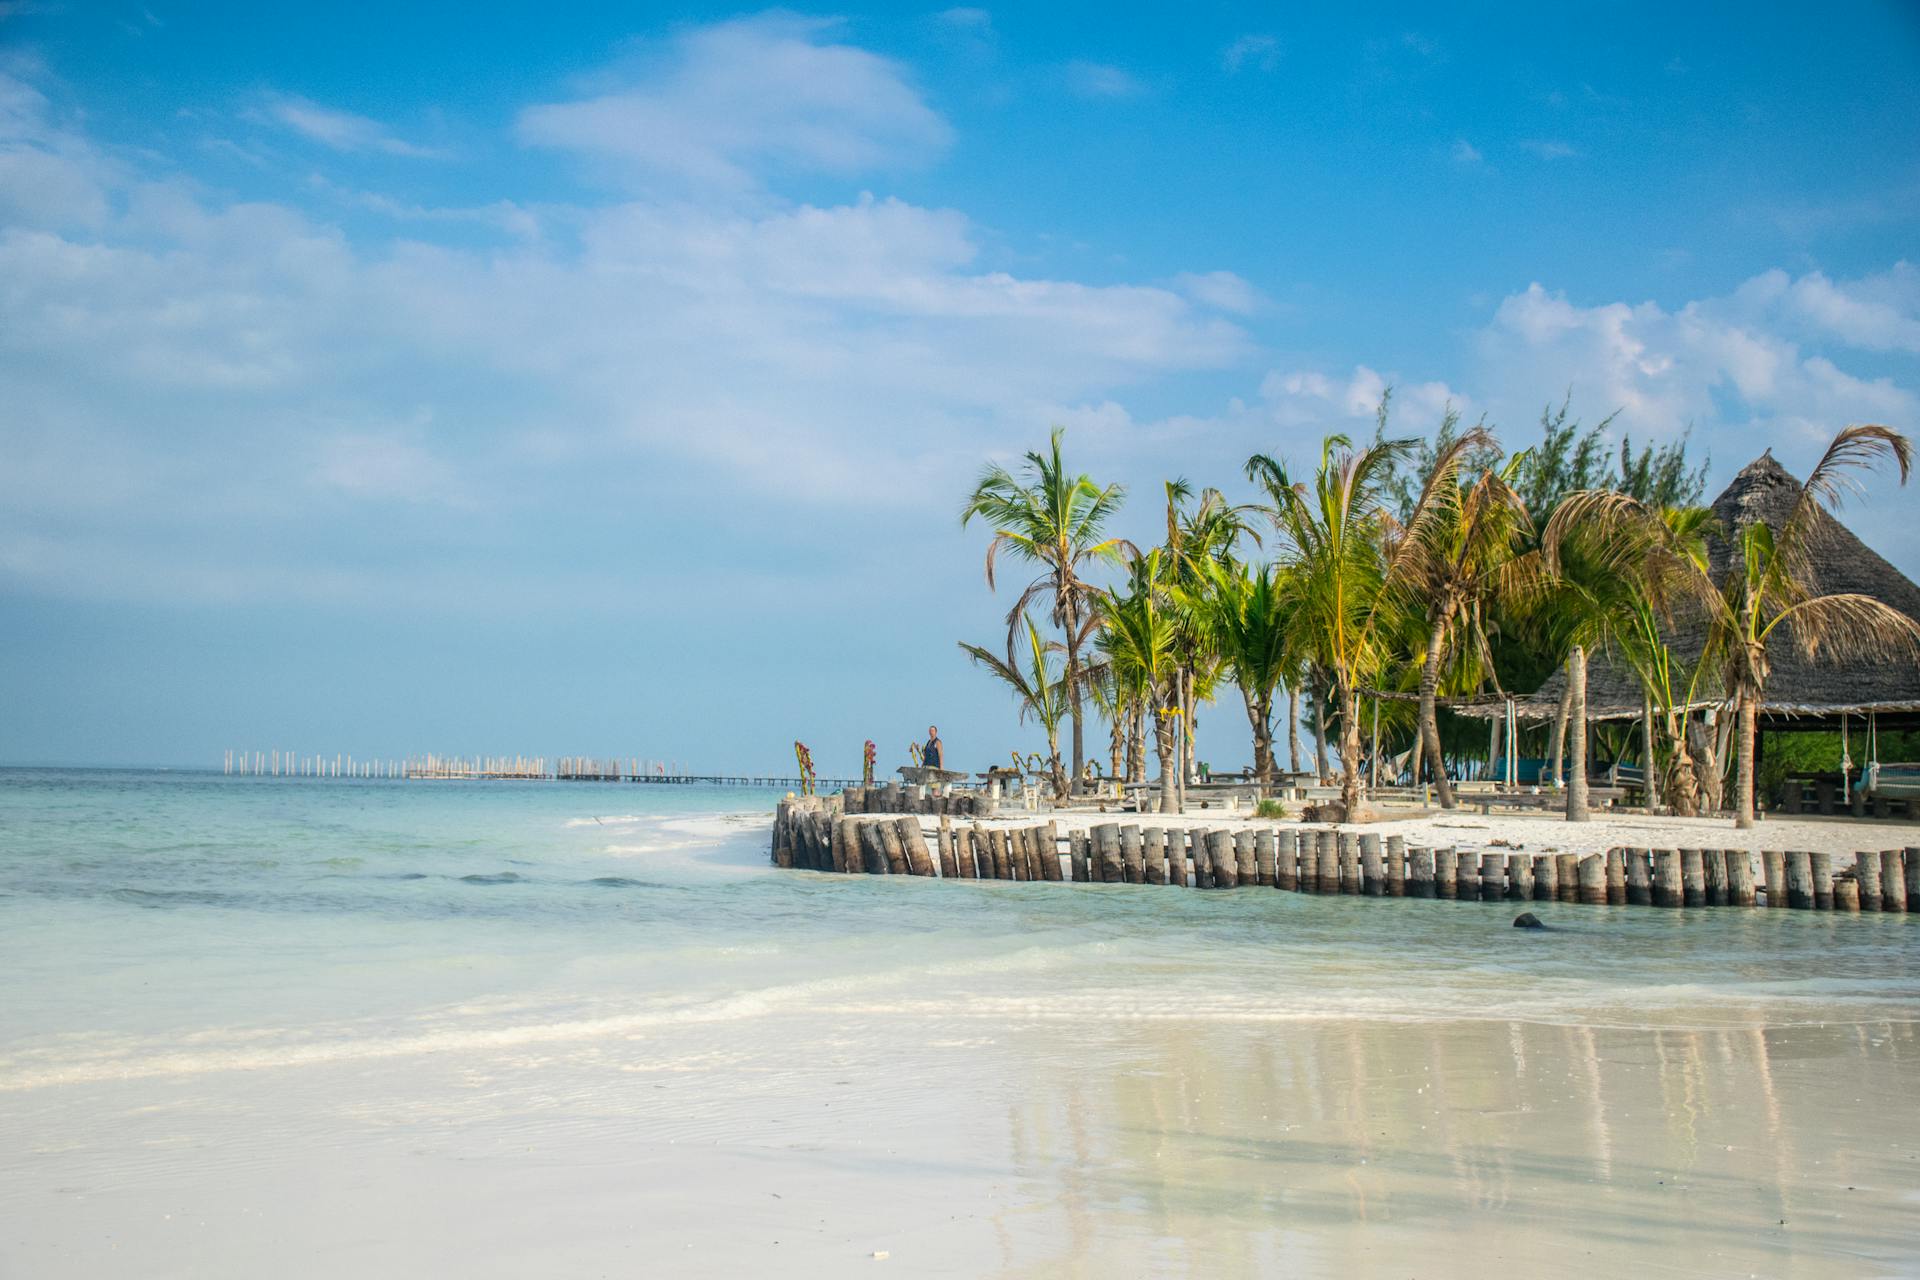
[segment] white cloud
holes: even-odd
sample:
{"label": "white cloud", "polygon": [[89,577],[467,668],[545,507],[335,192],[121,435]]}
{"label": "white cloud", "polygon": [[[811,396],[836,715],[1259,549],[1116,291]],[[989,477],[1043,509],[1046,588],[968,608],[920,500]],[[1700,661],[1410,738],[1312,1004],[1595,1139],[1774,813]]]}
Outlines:
{"label": "white cloud", "polygon": [[373,152],[412,158],[435,158],[444,154],[435,149],[415,144],[393,134],[386,126],[371,118],[322,105],[302,97],[290,95],[273,95],[265,103],[258,114],[298,135],[335,151],[346,153]]}
{"label": "white cloud", "polygon": [[1071,92],[1081,97],[1093,99],[1113,99],[1137,96],[1145,91],[1145,86],[1129,72],[1118,66],[1081,60],[1068,63],[1064,72],[1066,85]]}
{"label": "white cloud", "polygon": [[909,82],[903,67],[870,51],[829,41],[837,23],[773,14],[687,30],[642,66],[611,74],[614,86],[578,100],[530,107],[520,114],[517,130],[524,141],[579,153],[640,177],[663,177],[722,187],[751,187],[756,170],[768,164],[843,174],[922,160],[947,146],[952,131]]}
{"label": "white cloud", "polygon": [[1581,153],[1572,145],[1562,140],[1547,139],[1543,140],[1523,140],[1519,145],[1539,158],[1547,161],[1578,157]]}
{"label": "white cloud", "polygon": [[1251,314],[1260,308],[1264,300],[1258,290],[1245,279],[1230,271],[1217,270],[1205,273],[1182,273],[1174,279],[1175,287],[1193,299],[1220,310],[1242,315]]}
{"label": "white cloud", "polygon": [[1477,165],[1483,161],[1483,156],[1480,150],[1464,139],[1457,139],[1451,149],[1451,158],[1457,163],[1463,165]]}
{"label": "white cloud", "polygon": [[1279,63],[1281,50],[1278,38],[1267,34],[1247,34],[1239,37],[1230,44],[1222,55],[1222,67],[1230,74],[1235,74],[1244,69],[1252,69],[1264,72],[1272,72]]}

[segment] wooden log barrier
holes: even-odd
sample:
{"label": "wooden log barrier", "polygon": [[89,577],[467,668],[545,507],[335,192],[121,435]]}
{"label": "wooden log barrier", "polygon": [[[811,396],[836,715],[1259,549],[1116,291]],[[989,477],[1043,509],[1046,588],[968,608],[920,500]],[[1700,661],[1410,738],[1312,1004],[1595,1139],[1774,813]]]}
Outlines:
{"label": "wooden log barrier", "polygon": [[1402,898],[1407,897],[1407,870],[1404,838],[1399,836],[1388,836],[1384,853],[1387,897]]}
{"label": "wooden log barrier", "polygon": [[1680,853],[1676,850],[1654,850],[1653,855],[1652,906],[1666,908],[1680,908],[1684,902]]}
{"label": "wooden log barrier", "polygon": [[865,870],[865,861],[859,834],[860,821],[856,818],[844,816],[836,820],[834,839],[834,857],[837,870],[847,874],[862,874]]}
{"label": "wooden log barrier", "polygon": [[1385,864],[1381,838],[1375,833],[1365,833],[1360,838],[1362,887],[1366,896],[1381,897],[1387,893]]}
{"label": "wooden log barrier", "polygon": [[1624,850],[1626,886],[1626,900],[1629,905],[1644,906],[1652,905],[1650,865],[1650,850],[1634,848]]}
{"label": "wooden log barrier", "polygon": [[791,826],[792,818],[792,800],[783,799],[777,803],[773,828],[771,854],[774,865],[781,868],[793,867]]}
{"label": "wooden log barrier", "polygon": [[1165,885],[1167,881],[1167,841],[1165,828],[1147,828],[1143,833],[1143,857],[1146,882],[1151,885]]}
{"label": "wooden log barrier", "polygon": [[1882,910],[1881,861],[1878,851],[1857,852],[1854,877],[1858,885],[1859,910],[1878,913]]}
{"label": "wooden log barrier", "polygon": [[1804,851],[1788,851],[1785,855],[1786,902],[1790,909],[1801,910],[1813,909],[1814,903],[1811,855]]}
{"label": "wooden log barrier", "polygon": [[1277,840],[1275,883],[1277,888],[1286,891],[1298,891],[1300,870],[1299,832],[1292,830],[1283,830],[1278,833]]}
{"label": "wooden log barrier", "polygon": [[1238,876],[1233,834],[1225,831],[1213,831],[1208,834],[1207,845],[1214,887],[1224,889],[1237,888]]}
{"label": "wooden log barrier", "polygon": [[1064,879],[1060,853],[1058,828],[1056,820],[1049,820],[1039,830],[1041,857],[1041,867],[1043,879],[1049,882],[1060,882]]}
{"label": "wooden log barrier", "polygon": [[1681,849],[1682,905],[1690,908],[1706,906],[1706,899],[1703,850],[1698,849]]}
{"label": "wooden log barrier", "polygon": [[1556,880],[1556,896],[1558,901],[1570,903],[1578,903],[1578,869],[1579,855],[1570,853],[1555,854]]}
{"label": "wooden log barrier", "polygon": [[1832,854],[1822,851],[1810,852],[1811,889],[1816,910],[1833,910],[1833,877]]}
{"label": "wooden log barrier", "polygon": [[1207,828],[1190,828],[1187,834],[1193,887],[1203,889],[1213,887],[1210,858],[1206,841]]}
{"label": "wooden log barrier", "polygon": [[1727,850],[1707,849],[1702,851],[1704,874],[1704,899],[1707,906],[1728,906]]}
{"label": "wooden log barrier", "polygon": [[1785,909],[1789,906],[1791,894],[1788,885],[1785,851],[1762,851],[1761,860],[1764,875],[1766,899],[1765,905],[1769,908]]}
{"label": "wooden log barrier", "polygon": [[1920,847],[1909,846],[1904,848],[1904,884],[1907,909],[1910,913],[1920,910]]}
{"label": "wooden log barrier", "polygon": [[1122,881],[1124,877],[1120,832],[1117,824],[1103,823],[1094,826],[1091,831],[1096,871],[1094,879],[1102,883],[1113,883]]}
{"label": "wooden log barrier", "polygon": [[1458,896],[1458,855],[1455,847],[1447,846],[1434,850],[1433,855],[1435,897],[1441,900],[1456,900]]}
{"label": "wooden log barrier", "polygon": [[1277,834],[1269,830],[1262,830],[1255,834],[1255,859],[1258,884],[1263,887],[1274,887],[1277,882]]}
{"label": "wooden log barrier", "polygon": [[1626,868],[1626,851],[1620,848],[1615,848],[1608,851],[1606,858],[1606,891],[1608,904],[1623,905],[1627,903]]}
{"label": "wooden log barrier", "polygon": [[927,845],[917,817],[903,817],[895,820],[905,854],[910,874],[917,876],[934,876],[935,867],[931,853]]}
{"label": "wooden log barrier", "polygon": [[1415,846],[1408,851],[1407,897],[1418,899],[1431,899],[1435,897],[1435,856],[1433,851]]}
{"label": "wooden log barrier", "polygon": [[1480,897],[1479,872],[1479,860],[1472,853],[1460,853],[1457,860],[1456,883],[1456,899],[1463,902],[1477,902]]}
{"label": "wooden log barrier", "polygon": [[1507,892],[1506,877],[1507,860],[1503,854],[1487,852],[1480,855],[1479,876],[1480,896],[1482,901],[1495,902],[1503,900]]}
{"label": "wooden log barrier", "polygon": [[936,840],[940,866],[940,873],[943,878],[954,879],[959,877],[958,861],[951,818],[943,814],[939,818]]}
{"label": "wooden log barrier", "polygon": [[953,832],[956,867],[956,876],[961,879],[977,879],[977,869],[974,856],[972,828],[967,826],[956,826]]}
{"label": "wooden log barrier", "polygon": [[891,819],[883,819],[873,824],[880,839],[887,865],[888,875],[908,875],[908,863],[904,845],[899,832]]}
{"label": "wooden log barrier", "polygon": [[1748,850],[1727,850],[1725,854],[1728,905],[1739,907],[1753,907],[1757,900],[1755,885],[1753,856]]}
{"label": "wooden log barrier", "polygon": [[1880,853],[1881,866],[1882,912],[1907,912],[1913,907],[1908,898],[1903,870],[1900,850],[1885,850]]}
{"label": "wooden log barrier", "polygon": [[1316,888],[1320,894],[1335,895],[1341,891],[1340,880],[1340,868],[1337,832],[1330,829],[1316,832],[1318,877]]}
{"label": "wooden log barrier", "polygon": [[859,825],[858,836],[863,868],[866,874],[891,875],[891,864],[880,829],[882,823],[867,821]]}
{"label": "wooden log barrier", "polygon": [[1861,911],[1860,886],[1856,879],[1848,875],[1842,875],[1835,878],[1832,885],[1833,909],[1857,914]]}
{"label": "wooden log barrier", "polygon": [[1364,886],[1359,839],[1357,833],[1343,832],[1338,836],[1340,887],[1343,894],[1358,896],[1364,892]]}
{"label": "wooden log barrier", "polygon": [[1120,830],[1123,882],[1130,884],[1145,884],[1144,861],[1144,842],[1141,830],[1137,825],[1127,825]]}
{"label": "wooden log barrier", "polygon": [[1180,828],[1169,828],[1166,832],[1166,872],[1168,885],[1174,887],[1187,887],[1189,883],[1190,864],[1187,849],[1187,832]]}
{"label": "wooden log barrier", "polygon": [[1577,884],[1579,900],[1583,905],[1606,905],[1608,900],[1606,878],[1607,854],[1589,854],[1579,859],[1577,870]]}
{"label": "wooden log barrier", "polygon": [[1090,838],[1087,832],[1079,830],[1069,832],[1069,855],[1072,882],[1086,884],[1089,880],[1089,854]]}
{"label": "wooden log barrier", "polygon": [[1534,858],[1524,853],[1511,853],[1507,855],[1508,879],[1508,901],[1532,901],[1535,890],[1534,879]]}
{"label": "wooden log barrier", "polygon": [[1241,831],[1234,834],[1233,841],[1236,876],[1238,884],[1251,887],[1258,884],[1256,837],[1252,831]]}
{"label": "wooden log barrier", "polygon": [[1317,893],[1319,881],[1318,858],[1318,842],[1314,832],[1299,833],[1296,891],[1305,894]]}
{"label": "wooden log barrier", "polygon": [[1554,901],[1557,897],[1557,863],[1553,854],[1543,854],[1533,856],[1533,901]]}

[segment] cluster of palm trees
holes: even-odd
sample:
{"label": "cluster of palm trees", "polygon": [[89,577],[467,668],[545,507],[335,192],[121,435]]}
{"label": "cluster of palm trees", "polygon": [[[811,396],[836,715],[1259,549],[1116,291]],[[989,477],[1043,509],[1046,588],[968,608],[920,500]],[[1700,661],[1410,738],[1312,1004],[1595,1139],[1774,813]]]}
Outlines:
{"label": "cluster of palm trees", "polygon": [[[1258,454],[1244,468],[1259,497],[1244,505],[1178,480],[1165,485],[1165,536],[1145,549],[1112,531],[1126,491],[1070,471],[1057,428],[1046,452],[1028,453],[1019,474],[989,466],[965,502],[961,522],[988,525],[987,581],[1007,558],[1036,570],[1008,612],[1005,654],[978,644],[961,647],[1008,685],[1048,737],[1048,778],[1059,799],[1100,767],[1087,761],[1084,720],[1092,707],[1110,726],[1109,777],[1144,781],[1149,736],[1158,759],[1160,808],[1176,812],[1194,768],[1195,716],[1228,683],[1239,690],[1251,728],[1255,772],[1269,786],[1276,775],[1275,709],[1284,694],[1289,769],[1300,772],[1302,701],[1312,708],[1317,774],[1326,777],[1328,732],[1337,733],[1341,812],[1364,811],[1367,764],[1381,768],[1380,725],[1409,746],[1388,772],[1431,783],[1442,806],[1454,805],[1441,732],[1442,702],[1506,697],[1501,673],[1568,673],[1552,736],[1553,783],[1566,759],[1567,816],[1588,816],[1586,670],[1598,652],[1634,671],[1645,691],[1643,760],[1649,792],[1679,814],[1722,809],[1729,738],[1734,740],[1736,819],[1753,821],[1753,739],[1774,637],[1844,662],[1920,655],[1920,625],[1868,596],[1817,593],[1806,558],[1814,527],[1858,469],[1891,460],[1905,481],[1912,451],[1905,437],[1885,426],[1850,426],[1833,440],[1784,523],[1722,530],[1697,502],[1705,471],[1687,471],[1683,444],[1634,454],[1623,445],[1619,470],[1594,465],[1602,424],[1583,435],[1549,413],[1543,449],[1505,455],[1485,425],[1462,430],[1450,414],[1433,441],[1386,438],[1386,405],[1371,441],[1329,435],[1309,472]],[[1726,709],[1709,736],[1698,711],[1713,704]],[[1372,713],[1372,751],[1363,744],[1363,706]]]}

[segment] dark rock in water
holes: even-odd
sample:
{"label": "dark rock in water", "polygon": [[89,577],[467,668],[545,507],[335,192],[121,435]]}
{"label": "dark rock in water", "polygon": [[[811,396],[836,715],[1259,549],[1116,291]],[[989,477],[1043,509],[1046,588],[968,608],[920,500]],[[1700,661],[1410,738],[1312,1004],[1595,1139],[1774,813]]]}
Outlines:
{"label": "dark rock in water", "polygon": [[460,877],[463,882],[478,885],[488,885],[509,884],[521,882],[523,878],[518,874],[510,871],[491,875],[483,874],[471,874]]}
{"label": "dark rock in water", "polygon": [[1523,912],[1513,920],[1513,927],[1524,929],[1543,929],[1547,927],[1531,912]]}

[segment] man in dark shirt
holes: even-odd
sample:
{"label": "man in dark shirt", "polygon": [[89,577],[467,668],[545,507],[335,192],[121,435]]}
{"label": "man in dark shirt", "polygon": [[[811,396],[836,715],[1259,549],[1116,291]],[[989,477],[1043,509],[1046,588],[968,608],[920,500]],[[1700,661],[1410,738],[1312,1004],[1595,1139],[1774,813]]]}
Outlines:
{"label": "man in dark shirt", "polygon": [[943,759],[943,745],[939,737],[937,727],[930,725],[928,739],[922,750],[921,763],[923,767],[938,769],[944,768]]}

